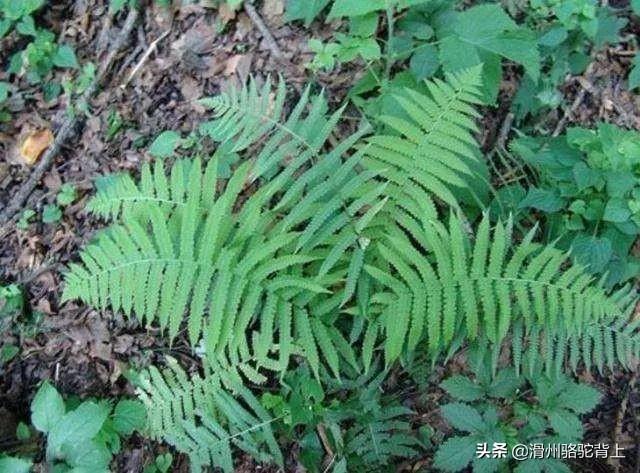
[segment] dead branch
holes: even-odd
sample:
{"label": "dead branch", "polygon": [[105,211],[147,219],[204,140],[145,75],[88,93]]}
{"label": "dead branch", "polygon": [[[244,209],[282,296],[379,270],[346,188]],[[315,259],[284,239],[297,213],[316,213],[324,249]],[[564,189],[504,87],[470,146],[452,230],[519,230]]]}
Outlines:
{"label": "dead branch", "polygon": [[126,79],[120,86],[121,89],[125,89],[128,84],[142,67],[149,57],[157,48],[159,42],[169,35],[171,28],[169,28],[151,43]]}
{"label": "dead branch", "polygon": [[283,54],[271,32],[265,24],[253,5],[249,1],[244,1],[244,9],[251,20],[261,33],[274,57],[281,60]]}
{"label": "dead branch", "polygon": [[591,92],[592,87],[591,78],[595,58],[592,56],[592,61],[582,76],[578,78],[578,83],[580,87],[580,90],[576,96],[571,106],[567,109],[562,117],[558,122],[552,134],[553,137],[557,137],[564,129],[568,121],[573,115],[575,113],[585,97],[587,92]]}

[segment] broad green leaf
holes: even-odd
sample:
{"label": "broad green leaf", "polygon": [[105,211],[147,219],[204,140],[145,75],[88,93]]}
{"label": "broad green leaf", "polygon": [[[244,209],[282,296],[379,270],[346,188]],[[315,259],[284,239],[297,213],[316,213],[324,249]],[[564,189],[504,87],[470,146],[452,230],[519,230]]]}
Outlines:
{"label": "broad green leaf", "polygon": [[467,437],[453,437],[445,441],[438,449],[435,455],[434,466],[440,470],[453,473],[461,471],[474,459],[476,450],[477,439],[471,435]]}
{"label": "broad green leaf", "polygon": [[22,440],[26,440],[30,438],[31,436],[31,431],[27,424],[23,422],[19,422],[19,423],[16,429],[16,435],[17,439]]}
{"label": "broad green leaf", "polygon": [[14,457],[0,457],[0,472],[5,473],[29,473],[31,470],[32,462],[28,460],[20,458]]}
{"label": "broad green leaf", "polygon": [[1,39],[10,31],[12,24],[11,20],[7,18],[4,18],[0,19],[0,39]]}
{"label": "broad green leaf", "polygon": [[109,414],[109,408],[104,405],[100,405],[90,401],[83,403],[74,410],[64,415],[51,429],[48,437],[47,450],[48,457],[56,456],[61,450],[64,445],[68,444],[72,445],[76,443],[87,442],[95,437],[102,427]]}
{"label": "broad green leaf", "polygon": [[611,198],[607,203],[605,207],[603,218],[606,221],[618,223],[626,222],[630,218],[631,214],[627,201],[621,198]]}
{"label": "broad green leaf", "polygon": [[[625,171],[609,171],[606,175],[606,190],[610,197],[623,197],[629,193],[632,189],[640,184],[640,181],[633,175],[635,174]],[[638,155],[638,152],[631,152],[629,156]]]}
{"label": "broad green leaf", "polygon": [[327,18],[331,19],[343,17],[350,17],[364,15],[376,11],[385,10],[387,6],[387,2],[391,0],[335,0]]}
{"label": "broad green leaf", "polygon": [[18,346],[11,344],[4,344],[0,350],[0,365],[8,362],[14,358],[20,351],[20,349]]}
{"label": "broad green leaf", "polygon": [[109,5],[110,13],[113,15],[119,12],[124,7],[127,2],[127,0],[110,0]]}
{"label": "broad green leaf", "polygon": [[285,17],[285,21],[303,20],[306,26],[310,24],[328,4],[330,0],[287,0],[286,4]]}
{"label": "broad green leaf", "polygon": [[130,435],[136,430],[140,430],[144,428],[146,420],[146,408],[140,401],[132,400],[120,400],[114,409],[113,420],[114,429],[123,435]]}
{"label": "broad green leaf", "polygon": [[48,204],[43,207],[42,218],[43,223],[52,223],[56,222],[60,220],[62,216],[62,211],[57,205],[53,204]]}
{"label": "broad green leaf", "polygon": [[379,16],[377,13],[371,13],[369,14],[350,18],[349,34],[352,36],[356,36],[364,38],[370,37],[374,35],[378,26]]}
{"label": "broad green leaf", "polygon": [[579,190],[585,189],[589,187],[595,187],[602,179],[601,175],[599,171],[590,167],[586,163],[581,161],[576,164],[573,168],[573,176]]}
{"label": "broad green leaf", "polygon": [[597,273],[603,271],[613,256],[613,251],[611,241],[605,237],[596,237],[586,234],[579,234],[574,239],[571,246],[572,255],[578,263],[587,267],[593,272]]}
{"label": "broad green leaf", "polygon": [[46,380],[38,390],[31,404],[31,422],[40,432],[47,433],[61,420],[65,413],[65,408],[63,399],[56,389]]}
{"label": "broad green leaf", "polygon": [[181,141],[180,135],[174,131],[165,131],[158,136],[151,145],[149,149],[149,153],[156,158],[166,158],[171,156],[174,154],[175,150]]}
{"label": "broad green leaf", "polygon": [[582,438],[583,429],[580,420],[575,414],[563,409],[559,409],[549,414],[549,422],[556,433],[565,440],[576,440]]}
{"label": "broad green leaf", "polygon": [[418,49],[411,57],[410,62],[410,69],[417,80],[422,80],[431,77],[436,71],[440,65],[439,61],[438,52],[435,46],[430,44],[425,44]]}
{"label": "broad green leaf", "polygon": [[5,101],[8,97],[9,91],[9,84],[5,82],[0,82],[0,104]]}
{"label": "broad green leaf", "polygon": [[2,4],[1,4],[3,16],[8,20],[12,21],[16,21],[20,19],[25,13],[27,5],[26,2],[20,1],[6,1]]}
{"label": "broad green leaf", "polygon": [[40,8],[44,5],[46,0],[22,0],[19,2],[11,2],[14,3],[18,3],[18,4],[22,3],[23,15],[29,15],[34,12]]}
{"label": "broad green leaf", "polygon": [[514,395],[519,387],[522,385],[522,379],[517,376],[514,369],[506,368],[499,371],[494,379],[489,386],[488,390],[490,396],[500,398],[508,398]]}
{"label": "broad green leaf", "polygon": [[564,200],[555,191],[547,189],[537,188],[529,188],[529,191],[524,199],[519,203],[519,208],[533,208],[550,213],[558,211],[564,207]]}
{"label": "broad green leaf", "polygon": [[628,22],[628,19],[619,17],[611,11],[603,8],[599,11],[596,23],[597,27],[596,33],[594,36],[594,41],[595,47],[600,48],[608,43],[612,45],[620,41],[620,32]]}
{"label": "broad green leaf", "polygon": [[21,35],[28,36],[32,36],[37,37],[37,31],[33,17],[29,16],[24,16],[16,25],[16,29]]}
{"label": "broad green leaf", "polygon": [[439,45],[440,59],[446,72],[454,72],[480,64],[485,63],[485,75],[484,84],[487,88],[484,99],[489,102],[495,101],[497,88],[501,74],[499,60],[501,56],[524,66],[526,72],[535,83],[538,79],[540,70],[540,56],[536,41],[531,31],[517,25],[498,4],[482,4],[453,15],[450,34],[441,39]]}
{"label": "broad green leaf", "polygon": [[466,402],[474,401],[482,397],[484,393],[483,388],[472,381],[472,380],[465,376],[459,375],[454,375],[443,381],[440,385],[450,395],[455,398]]}
{"label": "broad green leaf", "polygon": [[53,62],[55,66],[63,68],[77,68],[79,67],[74,50],[68,45],[64,44],[59,46],[53,58]]}
{"label": "broad green leaf", "polygon": [[462,431],[470,433],[475,433],[480,431],[486,426],[479,412],[474,408],[466,404],[460,403],[451,403],[443,406],[441,408],[442,413],[446,420],[455,428]]}
{"label": "broad green leaf", "polygon": [[585,414],[593,410],[598,404],[602,397],[601,393],[596,389],[586,384],[572,383],[567,386],[567,387],[561,394],[559,398],[559,403],[563,406],[579,414]]}
{"label": "broad green leaf", "polygon": [[78,442],[68,442],[63,445],[61,453],[68,465],[74,467],[74,471],[91,472],[107,472],[112,457],[111,453],[105,445],[94,440],[86,440]]}
{"label": "broad green leaf", "polygon": [[556,26],[548,30],[544,35],[540,37],[538,41],[540,45],[548,47],[555,47],[561,44],[568,36],[568,32],[564,27],[560,26]]}

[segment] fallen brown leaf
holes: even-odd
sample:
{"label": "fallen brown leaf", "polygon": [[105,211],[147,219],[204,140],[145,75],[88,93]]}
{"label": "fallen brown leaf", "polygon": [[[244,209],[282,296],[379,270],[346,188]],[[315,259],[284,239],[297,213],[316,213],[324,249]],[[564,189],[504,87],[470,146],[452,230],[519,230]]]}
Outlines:
{"label": "fallen brown leaf", "polygon": [[54,139],[53,133],[48,129],[45,129],[32,132],[26,137],[20,147],[19,154],[24,163],[31,165],[35,164],[43,152],[53,143]]}

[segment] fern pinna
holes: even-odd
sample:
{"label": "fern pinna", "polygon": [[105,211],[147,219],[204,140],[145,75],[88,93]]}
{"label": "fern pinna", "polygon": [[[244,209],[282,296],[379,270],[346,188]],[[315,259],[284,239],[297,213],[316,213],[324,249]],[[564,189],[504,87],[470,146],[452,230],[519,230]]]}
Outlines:
{"label": "fern pinna", "polygon": [[[629,322],[630,308],[637,295],[630,288],[609,293],[580,266],[568,266],[566,253],[535,243],[533,230],[517,241],[511,222],[492,222],[485,214],[474,232],[462,212],[469,206],[482,207],[488,189],[486,168],[473,137],[480,72],[475,68],[428,84],[429,96],[410,91],[396,97],[404,117],[383,117],[389,133],[370,137],[367,125],[333,146],[326,143],[343,110],[328,115],[324,96],[312,96],[308,87],[289,113],[285,113],[285,85],[280,82],[273,96],[268,81],[261,89],[255,84],[203,101],[214,115],[199,131],[220,144],[212,159],[177,160],[169,169],[161,161],[143,165],[139,182],[126,175],[111,178],[89,205],[91,212],[113,223],[80,253],[80,263],[71,264],[66,276],[65,299],[79,298],[96,307],[118,310],[147,324],[158,324],[173,341],[185,323],[190,344],[203,354],[209,375],[188,377],[175,366],[163,375],[152,367],[139,392],[153,414],[150,430],[190,456],[194,465],[215,465],[230,469],[229,449],[232,444],[260,458],[280,460],[266,429],[244,436],[243,426],[268,423],[242,382],[265,383],[269,372],[282,376],[293,361],[307,363],[317,378],[368,371],[381,356],[388,366],[402,356],[419,350],[433,359],[474,339],[493,345],[495,356],[508,344],[516,367],[543,364],[550,370],[583,362],[586,367],[629,363],[639,352],[638,322]],[[219,162],[230,153],[242,153],[244,160],[227,180],[218,177]],[[229,409],[240,417],[234,425]],[[447,225],[439,218],[450,214]]]}

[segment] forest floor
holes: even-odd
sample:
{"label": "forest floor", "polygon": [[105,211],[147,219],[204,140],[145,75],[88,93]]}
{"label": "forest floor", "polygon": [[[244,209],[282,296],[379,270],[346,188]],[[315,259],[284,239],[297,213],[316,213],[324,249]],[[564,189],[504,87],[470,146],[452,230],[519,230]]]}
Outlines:
{"label": "forest floor", "polygon": [[[169,353],[187,364],[192,354],[186,343],[169,346],[157,333],[119,315],[93,310],[73,302],[61,303],[61,269],[76,257],[79,247],[89,241],[102,224],[84,211],[98,176],[121,171],[134,172],[147,160],[146,147],[163,129],[189,133],[207,114],[197,100],[246,81],[251,74],[261,81],[269,75],[285,77],[288,85],[299,91],[309,81],[324,89],[332,108],[342,104],[348,90],[363,71],[355,66],[342,66],[329,73],[312,73],[306,66],[312,56],[307,46],[308,36],[329,37],[332,24],[312,25],[312,30],[283,22],[283,0],[265,0],[258,11],[284,55],[278,60],[246,12],[232,12],[191,5],[170,9],[155,6],[143,9],[132,32],[90,104],[90,113],[54,158],[54,162],[23,207],[38,211],[53,201],[62,184],[74,183],[80,197],[64,210],[62,218],[54,223],[35,222],[26,229],[17,228],[15,218],[3,228],[0,243],[0,283],[19,283],[25,288],[26,310],[23,323],[32,329],[21,334],[9,332],[0,336],[14,337],[21,347],[21,355],[0,368],[0,443],[13,436],[17,422],[28,419],[30,402],[41,379],[51,378],[65,395],[107,397],[133,393],[124,375],[128,365],[143,366]],[[598,54],[588,78],[569,78],[563,90],[567,103],[575,105],[563,125],[609,122],[640,130],[640,96],[629,93],[623,85],[631,58],[624,50],[607,49]],[[604,401],[587,422],[585,442],[596,443],[607,437],[625,448],[626,462],[599,460],[584,471],[640,471],[640,428],[636,414],[640,406],[638,372],[601,377],[582,373],[606,395]],[[39,87],[23,87],[23,99],[15,98],[13,120],[0,126],[0,209],[9,204],[33,169],[21,162],[16,152],[24,136],[36,130],[49,129],[55,134],[65,120],[69,104],[64,96],[46,103]],[[75,48],[79,63],[101,63],[124,21],[123,13],[108,23],[108,2],[83,0],[54,1],[41,20]],[[500,107],[484,109],[481,142],[486,152],[505,142],[500,133],[516,88],[508,79],[501,85]],[[149,442],[135,437],[119,456],[122,471],[142,471],[141,465],[159,450]],[[425,398],[414,387],[400,388],[419,418],[438,424],[438,394]],[[456,361],[429,375],[434,384],[456,370]],[[550,129],[563,118],[562,110],[547,116]],[[429,462],[425,460],[406,465],[406,471],[415,471]],[[256,471],[257,467],[248,460],[244,471]],[[0,51],[9,50],[12,45],[0,43]],[[347,110],[347,115],[357,115],[357,110]],[[217,24],[227,23],[220,33]],[[391,377],[389,383],[404,383]],[[184,465],[173,471],[187,471]]]}

